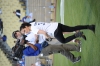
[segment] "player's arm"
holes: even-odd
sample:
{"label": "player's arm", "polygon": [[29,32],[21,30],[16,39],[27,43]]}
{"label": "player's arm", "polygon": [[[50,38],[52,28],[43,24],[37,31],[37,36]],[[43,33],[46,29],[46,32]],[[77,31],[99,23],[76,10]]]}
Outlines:
{"label": "player's arm", "polygon": [[34,34],[43,34],[44,35],[46,39],[50,38],[50,37],[47,33],[46,31],[38,29],[38,28],[33,27],[32,29],[31,29]]}
{"label": "player's arm", "polygon": [[37,50],[37,47],[30,43],[26,40],[22,40],[20,44],[22,44],[20,45],[26,44],[35,50]]}
{"label": "player's arm", "polygon": [[42,30],[38,30],[37,34],[42,34],[46,37],[44,38],[48,38],[47,39],[51,37],[47,34],[48,33]]}
{"label": "player's arm", "polygon": [[35,34],[35,39],[36,37],[35,42],[36,43],[40,42],[39,41],[39,35]]}
{"label": "player's arm", "polygon": [[27,45],[28,45],[35,50],[37,50],[37,47],[30,43],[27,43]]}

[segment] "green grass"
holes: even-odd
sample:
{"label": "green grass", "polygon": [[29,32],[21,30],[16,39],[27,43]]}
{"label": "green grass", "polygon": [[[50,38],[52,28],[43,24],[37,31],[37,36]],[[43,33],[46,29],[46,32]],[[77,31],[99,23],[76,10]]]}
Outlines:
{"label": "green grass", "polygon": [[[96,26],[96,30],[95,34],[91,31],[87,30],[83,30],[85,35],[86,35],[87,39],[86,41],[82,39],[81,38],[82,42],[82,51],[81,53],[75,52],[72,53],[76,56],[82,55],[81,56],[82,58],[80,62],[74,64],[65,57],[60,54],[54,54],[54,66],[100,66],[99,64],[100,64],[100,39],[99,40],[100,36],[100,21],[99,23],[100,19],[100,0],[65,0],[65,4],[64,2],[65,8],[64,7],[65,11],[64,18],[65,19],[64,21],[66,25],[73,26],[78,25],[95,24]],[[56,17],[56,21],[60,22],[60,0],[57,0],[57,4]]]}

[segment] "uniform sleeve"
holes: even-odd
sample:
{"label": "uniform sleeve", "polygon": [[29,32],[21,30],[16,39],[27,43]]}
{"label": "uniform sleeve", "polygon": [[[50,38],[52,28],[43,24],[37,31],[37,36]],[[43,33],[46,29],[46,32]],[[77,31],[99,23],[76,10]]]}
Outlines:
{"label": "uniform sleeve", "polygon": [[37,34],[39,30],[38,28],[34,27],[31,26],[31,29],[32,33]]}
{"label": "uniform sleeve", "polygon": [[27,37],[24,39],[29,42],[27,43],[30,43],[34,45],[35,43],[35,41],[30,39],[31,38]]}
{"label": "uniform sleeve", "polygon": [[35,43],[31,41],[28,41],[28,43],[35,45]]}

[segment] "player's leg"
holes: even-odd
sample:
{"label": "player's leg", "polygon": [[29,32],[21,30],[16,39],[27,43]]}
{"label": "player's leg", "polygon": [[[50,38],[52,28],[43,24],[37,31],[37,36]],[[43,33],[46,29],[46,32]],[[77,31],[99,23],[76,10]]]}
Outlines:
{"label": "player's leg", "polygon": [[[72,39],[74,40],[70,41],[71,42],[78,44],[80,44],[82,42],[78,39]],[[78,31],[70,32],[63,32],[63,35],[67,34],[72,33],[80,32],[80,30],[76,30]]]}
{"label": "player's leg", "polygon": [[60,53],[66,57],[71,61],[74,63],[79,62],[81,60],[81,56],[75,57],[70,51],[66,51],[66,52],[61,51]]}
{"label": "player's leg", "polygon": [[[52,41],[48,41],[47,40],[48,44],[55,45],[62,45],[64,43],[62,43],[56,39],[54,38],[53,37]],[[79,44],[82,42],[78,39],[73,39],[73,40],[69,42]]]}
{"label": "player's leg", "polygon": [[[54,33],[55,38],[62,43],[66,43],[69,42],[78,37],[82,37],[85,39],[87,37],[84,36],[82,32],[78,32],[73,35],[69,36],[70,37],[64,38],[64,37],[60,29],[61,28],[57,29]],[[84,37],[85,37],[85,38],[84,38]]]}
{"label": "player's leg", "polygon": [[66,57],[73,62],[77,62],[75,61],[80,60],[80,57],[75,57],[72,53],[68,51],[64,48],[63,47],[62,45],[50,45],[46,47],[42,50],[43,55],[45,56],[56,53],[60,53]]}
{"label": "player's leg", "polygon": [[80,47],[81,44],[76,45],[72,44],[63,44],[62,47],[67,51],[74,51],[81,52],[81,45]]}
{"label": "player's leg", "polygon": [[62,32],[71,32],[84,29],[89,29],[93,31],[94,33],[95,31],[95,25],[80,25],[72,27],[64,25],[59,23],[58,26],[58,28],[61,28]]}

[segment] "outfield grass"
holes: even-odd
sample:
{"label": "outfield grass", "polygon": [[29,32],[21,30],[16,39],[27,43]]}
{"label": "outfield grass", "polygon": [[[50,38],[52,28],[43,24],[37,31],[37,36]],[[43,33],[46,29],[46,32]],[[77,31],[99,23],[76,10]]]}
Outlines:
{"label": "outfield grass", "polygon": [[[73,26],[78,25],[95,24],[96,26],[96,30],[95,35],[92,31],[86,30],[83,31],[86,36],[87,36],[87,40],[86,41],[82,39],[81,38],[82,44],[82,52],[80,53],[76,52],[72,52],[76,55],[74,56],[79,56],[80,54],[82,58],[80,62],[74,64],[65,57],[60,54],[55,54],[54,57],[54,66],[100,66],[99,63],[100,65],[100,58],[99,60],[100,56],[100,21],[99,23],[100,19],[100,0],[65,0],[65,8],[63,9],[65,9],[64,13],[65,11],[64,18],[65,20],[64,21],[66,25]],[[57,0],[57,4],[56,17],[56,21],[60,22],[60,0]]]}

